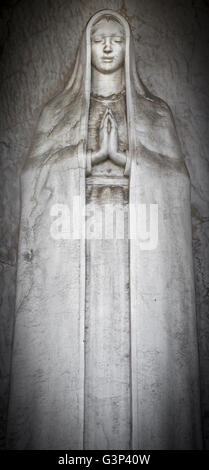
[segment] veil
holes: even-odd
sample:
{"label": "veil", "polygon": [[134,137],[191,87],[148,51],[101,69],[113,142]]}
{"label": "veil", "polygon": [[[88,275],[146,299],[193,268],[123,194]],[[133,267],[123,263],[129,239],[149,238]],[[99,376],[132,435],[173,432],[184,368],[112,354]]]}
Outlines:
{"label": "veil", "polygon": [[[139,240],[130,240],[130,315],[131,339],[132,431],[132,449],[182,449],[201,448],[198,364],[191,229],[190,184],[172,114],[167,104],[149,92],[138,75],[136,67],[133,40],[129,25],[123,16],[112,10],[101,10],[91,17],[84,30],[71,76],[63,90],[50,100],[43,108],[21,176],[21,213],[18,255],[16,310],[8,426],[8,447],[19,449],[82,449],[84,434],[84,386],[85,298],[85,237],[70,242],[66,240],[53,240],[50,236],[51,210],[54,204],[66,204],[72,209],[74,196],[79,195],[81,208],[85,209],[85,193],[86,159],[91,78],[91,51],[90,34],[93,25],[101,16],[112,15],[123,25],[126,40],[125,65],[126,105],[129,149],[131,161],[129,184],[129,204],[158,204],[160,237],[155,251],[142,250]],[[130,212],[130,227],[133,220]],[[81,230],[85,233],[84,223]]]}
{"label": "veil", "polygon": [[[57,152],[62,151],[67,152],[69,158],[73,157],[77,155],[80,168],[85,168],[86,164],[86,155],[89,107],[91,86],[91,40],[90,38],[92,25],[101,17],[108,15],[115,17],[122,25],[124,29],[126,38],[125,67],[126,96],[128,131],[129,145],[132,155],[132,160],[134,157],[134,148],[131,149],[135,140],[136,124],[141,118],[139,109],[143,109],[146,115],[143,121],[146,121],[146,132],[149,136],[149,127],[153,112],[149,110],[154,106],[159,109],[161,115],[165,114],[167,119],[167,126],[170,130],[170,134],[174,133],[174,124],[171,119],[168,119],[169,112],[169,108],[163,101],[151,94],[143,83],[137,72],[135,58],[133,37],[128,23],[122,15],[111,10],[101,10],[91,17],[84,30],[80,44],[77,52],[75,64],[70,78],[62,91],[50,100],[45,106],[42,111],[25,166],[24,170],[30,166],[38,163],[42,164],[50,158],[52,161],[57,158]],[[175,134],[175,150],[179,153],[177,138]],[[159,142],[156,141],[155,146],[158,151]]]}

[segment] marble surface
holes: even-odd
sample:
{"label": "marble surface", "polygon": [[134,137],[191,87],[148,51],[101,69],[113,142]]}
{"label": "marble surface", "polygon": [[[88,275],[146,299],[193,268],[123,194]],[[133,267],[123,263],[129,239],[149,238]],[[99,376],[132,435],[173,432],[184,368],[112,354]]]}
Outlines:
{"label": "marble surface", "polygon": [[[131,449],[131,403],[130,352],[129,273],[128,220],[123,212],[125,240],[87,240],[87,261],[86,266],[87,272],[86,295],[86,337],[85,398],[85,449]],[[127,207],[128,201],[128,187],[115,186],[105,187],[97,184],[87,184],[87,202],[95,207],[104,208],[106,204],[119,205],[122,212]]]}
{"label": "marble surface", "polygon": [[196,284],[196,296],[199,331],[199,341],[202,399],[202,409],[205,443],[209,448],[209,313],[209,258],[208,254],[209,212],[209,203],[208,132],[207,128],[209,95],[207,86],[208,74],[207,65],[208,57],[207,36],[209,9],[207,2],[200,0],[191,1],[159,0],[98,1],[68,1],[64,0],[27,2],[23,0],[17,1],[5,1],[1,11],[1,106],[0,110],[1,186],[1,246],[0,250],[1,272],[1,313],[0,320],[1,342],[0,364],[1,368],[1,446],[4,447],[9,386],[9,379],[15,294],[16,259],[19,219],[19,175],[29,149],[33,133],[40,111],[45,103],[60,89],[69,75],[83,27],[91,14],[99,9],[111,7],[126,15],[131,25],[136,43],[136,54],[141,77],[153,93],[162,98],[171,106],[192,184],[193,241]]}

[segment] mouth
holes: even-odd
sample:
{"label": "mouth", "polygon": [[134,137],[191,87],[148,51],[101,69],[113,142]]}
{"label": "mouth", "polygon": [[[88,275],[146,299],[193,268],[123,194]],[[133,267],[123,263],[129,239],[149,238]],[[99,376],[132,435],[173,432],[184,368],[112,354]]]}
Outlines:
{"label": "mouth", "polygon": [[113,61],[113,57],[104,57],[101,59],[105,62],[112,62]]}

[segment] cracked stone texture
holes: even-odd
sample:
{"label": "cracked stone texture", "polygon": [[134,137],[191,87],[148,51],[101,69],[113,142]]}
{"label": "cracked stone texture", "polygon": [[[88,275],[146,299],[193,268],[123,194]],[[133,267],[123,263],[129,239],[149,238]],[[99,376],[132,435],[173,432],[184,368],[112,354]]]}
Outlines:
{"label": "cracked stone texture", "polygon": [[1,447],[4,448],[9,387],[9,376],[14,318],[16,265],[20,206],[19,175],[27,155],[40,111],[46,102],[61,89],[70,72],[82,31],[90,15],[103,8],[113,8],[126,16],[131,25],[136,45],[136,56],[141,77],[150,90],[169,104],[173,113],[191,181],[192,189],[193,243],[196,284],[196,295],[200,357],[202,410],[205,445],[209,448],[209,242],[209,163],[208,154],[209,142],[208,121],[209,115],[208,68],[209,59],[208,36],[209,4],[208,0],[139,0],[105,0],[75,0],[37,0],[33,2],[26,0],[5,0],[1,5],[0,28],[1,79],[0,134],[0,156],[1,168],[0,201],[1,233],[0,262],[1,291],[0,296],[0,358],[1,376],[0,416],[1,430],[0,437]]}

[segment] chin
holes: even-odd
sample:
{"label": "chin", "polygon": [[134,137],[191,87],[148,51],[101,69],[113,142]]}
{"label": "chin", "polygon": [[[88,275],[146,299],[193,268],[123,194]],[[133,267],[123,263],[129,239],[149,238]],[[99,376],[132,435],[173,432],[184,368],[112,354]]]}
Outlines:
{"label": "chin", "polygon": [[109,67],[103,67],[103,73],[111,73],[115,71],[115,68]]}
{"label": "chin", "polygon": [[104,62],[98,69],[101,73],[112,73],[116,71],[116,69],[117,71],[119,67],[114,66],[116,65],[110,64],[105,64],[104,66]]}

